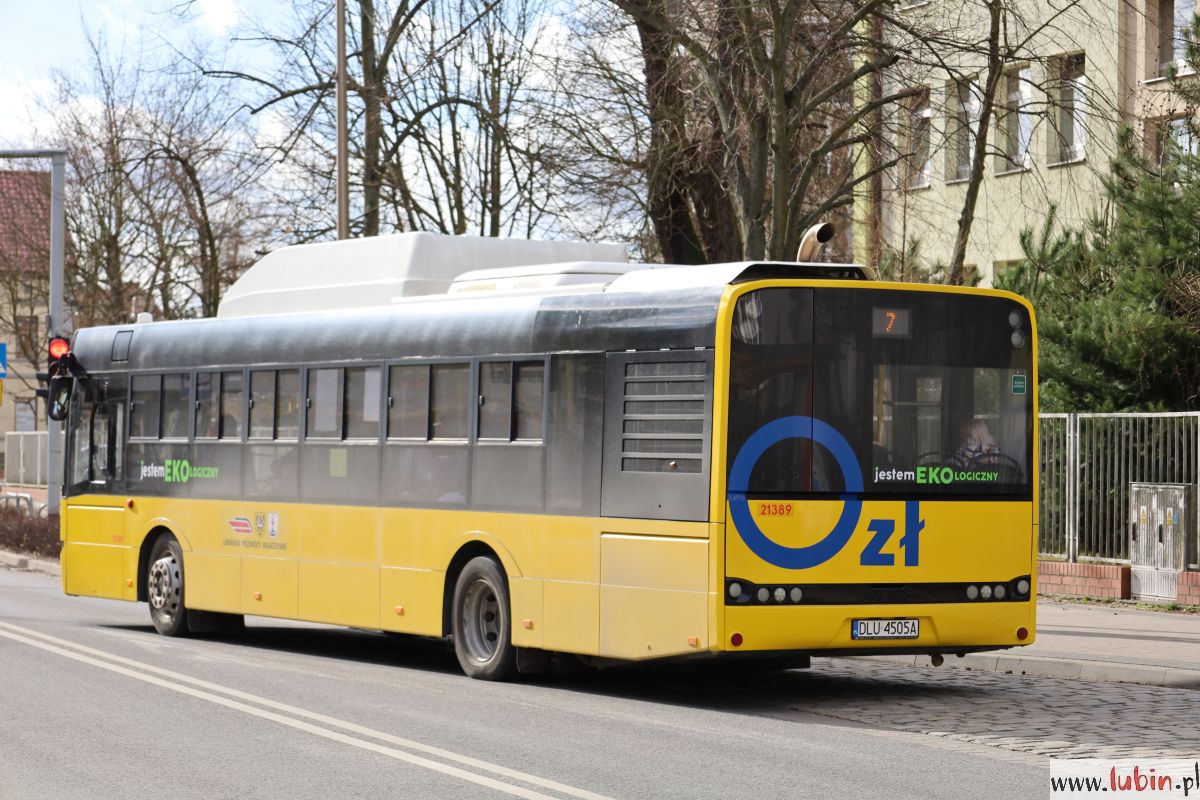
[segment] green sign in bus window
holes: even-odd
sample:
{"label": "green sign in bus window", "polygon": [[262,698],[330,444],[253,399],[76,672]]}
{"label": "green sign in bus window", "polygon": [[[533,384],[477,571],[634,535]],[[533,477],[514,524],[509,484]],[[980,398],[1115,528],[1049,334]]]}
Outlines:
{"label": "green sign in bus window", "polygon": [[1013,395],[1022,395],[1026,394],[1027,388],[1027,377],[1023,374],[1015,374],[1011,376],[1011,391]]}

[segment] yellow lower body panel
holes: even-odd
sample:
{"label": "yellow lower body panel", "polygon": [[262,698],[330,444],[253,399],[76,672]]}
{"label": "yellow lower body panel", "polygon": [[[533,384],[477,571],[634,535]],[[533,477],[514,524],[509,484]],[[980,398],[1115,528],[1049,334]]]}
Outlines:
{"label": "yellow lower body panel", "polygon": [[707,647],[710,598],[707,589],[709,554],[709,541],[704,539],[605,533],[601,537],[600,652],[605,656],[626,659],[643,659],[705,651]]}
{"label": "yellow lower body panel", "polygon": [[442,634],[442,604],[428,601],[443,591],[445,574],[439,571],[386,566],[380,568],[379,582],[380,592],[379,626],[382,630],[419,635],[437,636]]}
{"label": "yellow lower body panel", "polygon": [[[294,559],[285,558],[243,557],[242,562],[242,613],[285,618],[298,618],[298,564]],[[208,580],[209,576],[196,576],[203,580]],[[191,575],[184,580],[196,580]]]}
{"label": "yellow lower body panel", "polygon": [[63,546],[61,557],[64,592],[69,595],[81,595],[115,599],[123,599],[125,560],[127,548],[120,545],[109,545],[80,542],[66,542]]}
{"label": "yellow lower body panel", "polygon": [[363,628],[379,628],[379,568],[374,566],[302,561],[298,563],[299,585],[298,614],[300,618],[316,622],[327,622]]}
{"label": "yellow lower body panel", "polygon": [[242,613],[242,557],[230,555],[191,552],[184,555],[185,577],[185,605],[192,608],[229,613]]}
{"label": "yellow lower body panel", "polygon": [[[899,652],[930,648],[1019,646],[1031,644],[1034,639],[1035,602],[1016,603],[955,603],[947,604],[795,607],[726,607],[725,612],[725,638],[718,649],[735,652],[744,651],[893,649]],[[917,619],[920,623],[920,638],[901,640],[852,640],[851,620],[864,618]],[[735,633],[742,636],[742,645],[734,646],[731,640]],[[1026,628],[1027,638],[1022,640],[1017,637],[1018,628]]]}

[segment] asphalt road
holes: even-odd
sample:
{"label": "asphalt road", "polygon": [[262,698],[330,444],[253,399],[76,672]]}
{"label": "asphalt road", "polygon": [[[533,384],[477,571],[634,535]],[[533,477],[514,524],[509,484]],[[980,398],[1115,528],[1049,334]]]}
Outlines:
{"label": "asphalt road", "polygon": [[[1048,774],[1039,744],[1068,744],[1081,728],[1068,712],[1047,712],[1049,729],[999,742],[988,739],[1008,725],[1031,729],[1027,712],[1001,724],[990,715],[1063,696],[1062,684],[1093,700],[1108,685],[821,659],[810,669],[751,677],[675,668],[618,670],[495,684],[467,680],[443,643],[254,618],[244,634],[206,639],[167,639],[152,632],[146,605],[63,596],[56,579],[0,568],[0,798],[437,798],[480,797],[571,798],[981,798],[1045,796]],[[1197,725],[1200,693],[1162,689],[1133,698],[1143,713],[1158,703]],[[1089,720],[1104,712],[1089,704]]]}

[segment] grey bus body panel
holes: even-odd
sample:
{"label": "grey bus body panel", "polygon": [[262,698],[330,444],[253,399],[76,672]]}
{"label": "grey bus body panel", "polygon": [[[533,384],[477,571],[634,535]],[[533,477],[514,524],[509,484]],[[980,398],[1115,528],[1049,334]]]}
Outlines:
{"label": "grey bus body panel", "polygon": [[[713,347],[716,311],[724,287],[705,287],[670,293],[607,293],[537,297],[528,296],[434,300],[356,311],[235,318],[190,320],[82,329],[76,334],[72,348],[81,365],[90,372],[104,372],[114,367],[128,371],[210,368],[231,365],[270,365],[390,361],[403,358],[463,358],[489,355]],[[113,362],[113,346],[117,333],[133,330],[126,361]]]}
{"label": "grey bus body panel", "polygon": [[[108,382],[124,382],[129,374],[240,370],[244,383],[255,369],[299,368],[302,391],[309,371],[322,366],[350,367],[457,362],[471,364],[470,394],[478,398],[478,362],[496,358],[545,362],[543,441],[498,443],[478,439],[474,412],[464,440],[394,440],[384,430],[377,441],[332,441],[302,437],[297,441],[255,441],[244,433],[236,440],[196,439],[194,417],[189,423],[189,440],[130,440],[126,446],[127,481],[109,483],[105,490],[157,496],[488,510],[587,515],[643,515],[650,518],[705,519],[708,510],[707,465],[703,487],[694,475],[655,475],[655,483],[681,482],[670,506],[655,510],[635,501],[600,503],[603,483],[605,352],[685,351],[688,356],[713,347],[717,309],[724,286],[709,286],[676,291],[429,300],[357,311],[166,322],[79,330],[73,346],[80,366]],[[168,461],[206,470],[203,480],[165,481],[157,470]],[[711,417],[711,377],[709,373],[705,414]],[[247,392],[242,391],[243,419],[248,416]],[[338,463],[341,477],[330,476],[332,463]],[[94,487],[67,487],[71,495]],[[618,416],[615,444],[621,446]]]}

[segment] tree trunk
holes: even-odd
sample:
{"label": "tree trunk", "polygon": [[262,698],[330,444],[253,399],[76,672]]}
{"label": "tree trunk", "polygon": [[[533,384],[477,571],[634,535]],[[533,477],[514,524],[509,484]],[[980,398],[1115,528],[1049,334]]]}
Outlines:
{"label": "tree trunk", "polygon": [[1003,16],[1002,0],[986,0],[989,14],[988,55],[988,69],[981,100],[980,116],[974,143],[972,167],[958,224],[953,253],[950,264],[950,283],[961,286],[966,280],[964,264],[980,188],[985,170],[988,142],[988,130],[990,126],[996,92],[1003,76],[1004,57],[1001,51],[1002,22]]}
{"label": "tree trunk", "polygon": [[[689,205],[687,192],[679,171],[680,154],[685,150],[683,138],[683,111],[686,101],[677,76],[672,73],[670,60],[673,44],[671,35],[654,27],[641,16],[636,21],[644,63],[647,104],[651,128],[651,138],[646,167],[649,213],[662,259],[668,263],[694,264],[704,262],[704,253]],[[660,6],[651,12],[660,18],[663,10]]]}
{"label": "tree trunk", "polygon": [[364,104],[363,175],[363,236],[375,236],[379,234],[380,224],[380,190],[382,175],[379,162],[382,133],[382,106],[380,73],[381,65],[377,65],[374,0],[360,0],[361,53],[362,75],[362,93]]}

